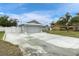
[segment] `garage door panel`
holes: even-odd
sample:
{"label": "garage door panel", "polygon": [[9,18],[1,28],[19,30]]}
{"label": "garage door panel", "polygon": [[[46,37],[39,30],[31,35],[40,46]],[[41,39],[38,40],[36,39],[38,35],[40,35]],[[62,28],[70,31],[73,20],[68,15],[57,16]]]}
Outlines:
{"label": "garage door panel", "polygon": [[28,27],[27,30],[28,33],[36,33],[41,32],[41,28],[39,27]]}

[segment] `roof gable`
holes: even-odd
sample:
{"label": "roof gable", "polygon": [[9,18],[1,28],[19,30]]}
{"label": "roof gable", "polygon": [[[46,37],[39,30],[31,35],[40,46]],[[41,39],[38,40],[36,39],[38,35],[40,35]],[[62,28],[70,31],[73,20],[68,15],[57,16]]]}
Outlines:
{"label": "roof gable", "polygon": [[26,23],[31,23],[40,24],[42,23],[37,22],[39,21],[33,20]]}

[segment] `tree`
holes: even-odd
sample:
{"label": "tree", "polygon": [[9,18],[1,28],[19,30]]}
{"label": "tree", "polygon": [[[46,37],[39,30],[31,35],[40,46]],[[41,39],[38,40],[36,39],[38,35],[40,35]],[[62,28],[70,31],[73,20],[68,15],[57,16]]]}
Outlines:
{"label": "tree", "polygon": [[65,23],[66,27],[67,32],[69,28],[70,17],[71,18],[72,17],[68,11],[65,15],[66,19],[66,25]]}
{"label": "tree", "polygon": [[58,21],[56,23],[61,26],[65,26],[66,22],[66,21],[65,17],[60,17]]}
{"label": "tree", "polygon": [[79,11],[78,13],[75,14],[78,15],[79,15]]}
{"label": "tree", "polygon": [[67,24],[69,22],[71,17],[72,17],[68,11],[65,15],[66,21]]}
{"label": "tree", "polygon": [[79,15],[76,16],[71,18],[73,19],[70,20],[71,25],[79,25]]}
{"label": "tree", "polygon": [[0,25],[6,27],[4,26],[8,26],[7,25],[8,20],[6,20],[10,17],[6,16],[0,16]]}
{"label": "tree", "polygon": [[9,20],[11,24],[11,26],[17,26],[17,19],[11,19]]}
{"label": "tree", "polygon": [[50,24],[50,27],[53,28],[54,24],[55,24],[53,20]]}
{"label": "tree", "polygon": [[0,26],[7,27],[13,26],[17,26],[17,19],[12,19],[8,16],[4,15],[5,16],[0,16]]}
{"label": "tree", "polygon": [[56,23],[60,25],[61,26],[63,26],[68,32],[68,29],[71,16],[72,17],[68,11],[65,15],[65,16],[59,18],[59,19]]}

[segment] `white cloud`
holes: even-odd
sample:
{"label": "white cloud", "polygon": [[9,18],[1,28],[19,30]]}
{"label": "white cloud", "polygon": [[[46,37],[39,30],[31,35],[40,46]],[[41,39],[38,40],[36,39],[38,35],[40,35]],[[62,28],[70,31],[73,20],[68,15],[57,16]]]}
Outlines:
{"label": "white cloud", "polygon": [[20,15],[23,16],[20,18],[24,20],[22,21],[27,21],[34,20],[34,19],[42,23],[43,24],[49,24],[52,20],[51,16],[50,18],[49,15],[44,15],[33,13],[28,13]]}
{"label": "white cloud", "polygon": [[5,14],[11,17],[11,18],[15,18],[19,20],[19,22],[20,24],[22,20],[22,23],[25,23],[32,20],[36,20],[43,24],[43,25],[47,25],[51,23],[53,20],[51,16],[51,14],[47,13],[46,14],[38,12],[33,12],[21,14],[14,14],[2,13],[1,11],[1,14]]}
{"label": "white cloud", "polygon": [[4,13],[2,12],[0,12],[1,15],[4,15]]}

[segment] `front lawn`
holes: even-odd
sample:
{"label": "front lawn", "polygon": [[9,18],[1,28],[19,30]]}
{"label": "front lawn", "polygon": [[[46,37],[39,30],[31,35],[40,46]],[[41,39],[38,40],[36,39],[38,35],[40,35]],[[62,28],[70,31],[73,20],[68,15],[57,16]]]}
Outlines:
{"label": "front lawn", "polygon": [[53,30],[52,31],[48,31],[48,33],[60,35],[73,37],[79,38],[79,31],[67,31],[69,32],[65,31]]}
{"label": "front lawn", "polygon": [[0,32],[0,40],[3,38],[4,32]]}
{"label": "front lawn", "polygon": [[0,32],[0,41],[2,39],[5,32]]}

